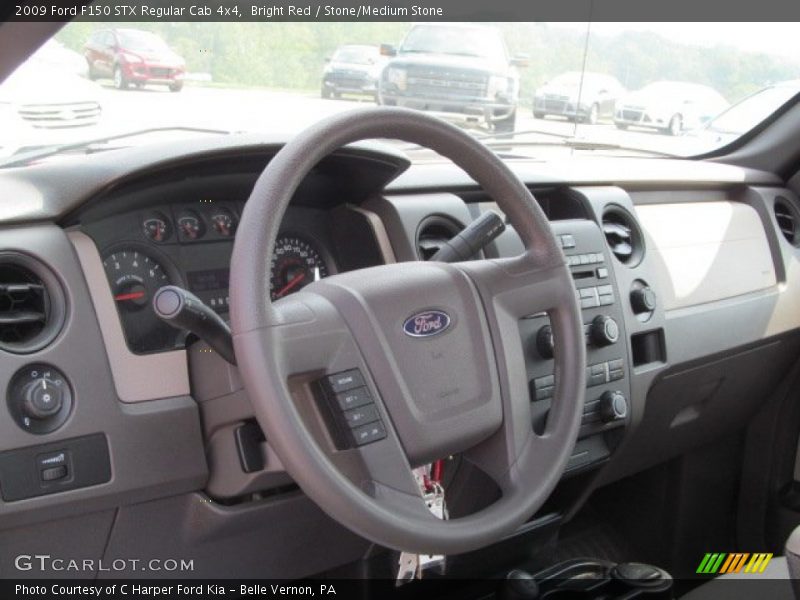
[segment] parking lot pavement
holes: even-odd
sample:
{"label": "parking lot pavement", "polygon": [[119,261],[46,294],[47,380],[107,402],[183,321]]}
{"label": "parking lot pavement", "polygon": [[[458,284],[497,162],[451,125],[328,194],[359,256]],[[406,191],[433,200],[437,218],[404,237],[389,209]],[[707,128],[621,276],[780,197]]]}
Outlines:
{"label": "parking lot pavement", "polygon": [[[314,94],[268,90],[186,86],[181,93],[170,93],[167,88],[157,86],[121,91],[112,88],[108,82],[102,82],[100,98],[103,108],[102,122],[95,127],[77,128],[60,134],[58,142],[77,141],[125,131],[156,127],[187,126],[238,131],[274,132],[281,133],[296,131],[328,115],[374,104],[370,99],[324,100]],[[554,134],[553,141],[557,141],[559,135],[574,136],[588,142],[594,141],[650,149],[661,152],[680,153],[689,140],[646,131],[618,130],[610,123],[600,123],[596,125],[576,124],[558,118],[534,119],[529,109],[521,106],[518,117],[517,130],[539,130]]]}

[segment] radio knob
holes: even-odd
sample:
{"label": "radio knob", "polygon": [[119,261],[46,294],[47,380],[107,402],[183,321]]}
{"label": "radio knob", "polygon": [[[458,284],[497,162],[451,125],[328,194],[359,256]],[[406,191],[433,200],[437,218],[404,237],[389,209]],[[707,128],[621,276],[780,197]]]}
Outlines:
{"label": "radio knob", "polygon": [[650,313],[654,311],[656,307],[656,294],[649,286],[634,288],[630,294],[630,299],[632,308],[635,314]]}
{"label": "radio knob", "polygon": [[591,340],[598,346],[602,347],[616,343],[619,338],[619,328],[617,323],[611,316],[599,315],[593,319],[591,324],[590,333]]}
{"label": "radio knob", "polygon": [[624,394],[620,391],[612,391],[610,390],[603,393],[600,399],[600,405],[599,409],[601,418],[604,422],[608,423],[613,421],[625,419],[628,413],[628,409],[627,400]]}
{"label": "radio knob", "polygon": [[554,352],[554,343],[551,325],[545,325],[539,329],[536,338],[536,347],[539,354],[542,358],[547,359],[553,358]]}

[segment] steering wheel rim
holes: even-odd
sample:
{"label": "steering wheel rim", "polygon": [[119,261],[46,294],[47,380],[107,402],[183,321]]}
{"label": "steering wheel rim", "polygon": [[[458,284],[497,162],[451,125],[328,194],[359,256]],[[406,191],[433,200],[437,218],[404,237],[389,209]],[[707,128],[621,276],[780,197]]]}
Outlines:
{"label": "steering wheel rim", "polygon": [[[310,498],[337,521],[370,540],[392,548],[423,553],[459,554],[491,543],[512,532],[544,503],[565,469],[579,429],[584,397],[585,357],[583,326],[571,276],[545,216],[527,188],[493,152],[458,128],[433,117],[405,109],[379,107],[334,115],[303,131],[277,153],[256,182],[239,224],[231,264],[231,323],[240,375],[261,427],[288,472]],[[299,184],[321,159],[346,144],[373,138],[392,138],[425,146],[448,158],[474,178],[507,215],[526,247],[521,257],[456,264],[402,263],[341,274],[313,283],[297,293],[272,304],[269,293],[269,265],[282,218]],[[320,376],[350,367],[360,368],[387,430],[385,440],[354,448],[337,448],[319,423],[313,391]],[[425,508],[410,472],[411,466],[458,451],[492,477],[503,493],[498,501],[476,513],[449,521],[438,520]],[[554,398],[544,433],[533,433],[519,320],[544,309],[548,312],[556,341]],[[453,312],[454,322],[445,334],[418,342],[403,336],[400,325],[411,313],[440,305]],[[446,368],[440,373],[414,355],[430,351]],[[430,403],[446,398],[450,411]]]}

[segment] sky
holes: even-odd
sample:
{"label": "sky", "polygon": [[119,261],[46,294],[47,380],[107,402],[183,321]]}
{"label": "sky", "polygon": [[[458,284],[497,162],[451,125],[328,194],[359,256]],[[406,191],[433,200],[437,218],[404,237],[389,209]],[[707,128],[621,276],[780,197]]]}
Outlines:
{"label": "sky", "polygon": [[[728,44],[745,50],[770,54],[795,59],[800,56],[800,24],[796,23],[647,23],[641,22],[631,23],[596,22],[591,24],[593,34],[602,35],[614,35],[627,30],[650,31],[682,43],[713,46],[720,44]],[[582,30],[586,30],[586,23],[551,23],[555,26]]]}

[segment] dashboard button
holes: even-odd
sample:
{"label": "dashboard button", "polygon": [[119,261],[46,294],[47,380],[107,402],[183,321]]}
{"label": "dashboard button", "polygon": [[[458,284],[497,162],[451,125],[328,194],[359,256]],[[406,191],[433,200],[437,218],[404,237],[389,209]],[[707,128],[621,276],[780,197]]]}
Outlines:
{"label": "dashboard button", "polygon": [[604,279],[608,277],[608,269],[605,267],[599,267],[596,272],[597,278],[602,279]]}
{"label": "dashboard button", "polygon": [[352,433],[354,441],[357,446],[361,446],[386,438],[386,432],[382,423],[379,421],[374,423],[369,424],[358,427],[352,430]]}
{"label": "dashboard button", "polygon": [[372,399],[368,389],[366,387],[362,387],[335,394],[336,401],[342,410],[348,410],[360,407],[372,403]]}
{"label": "dashboard button", "polygon": [[343,413],[346,421],[350,428],[355,428],[379,420],[379,415],[376,406],[373,404],[369,404],[361,407],[348,410]]}
{"label": "dashboard button", "polygon": [[575,240],[572,234],[565,234],[560,237],[562,248],[566,249],[575,248]]}
{"label": "dashboard button", "polygon": [[345,391],[360,387],[365,385],[363,376],[358,369],[352,369],[347,371],[341,372],[327,377],[328,383],[332,392],[336,394]]}
{"label": "dashboard button", "polygon": [[63,465],[59,466],[43,469],[40,473],[40,477],[42,482],[49,482],[58,480],[66,478],[67,474],[68,474],[67,467]]}

